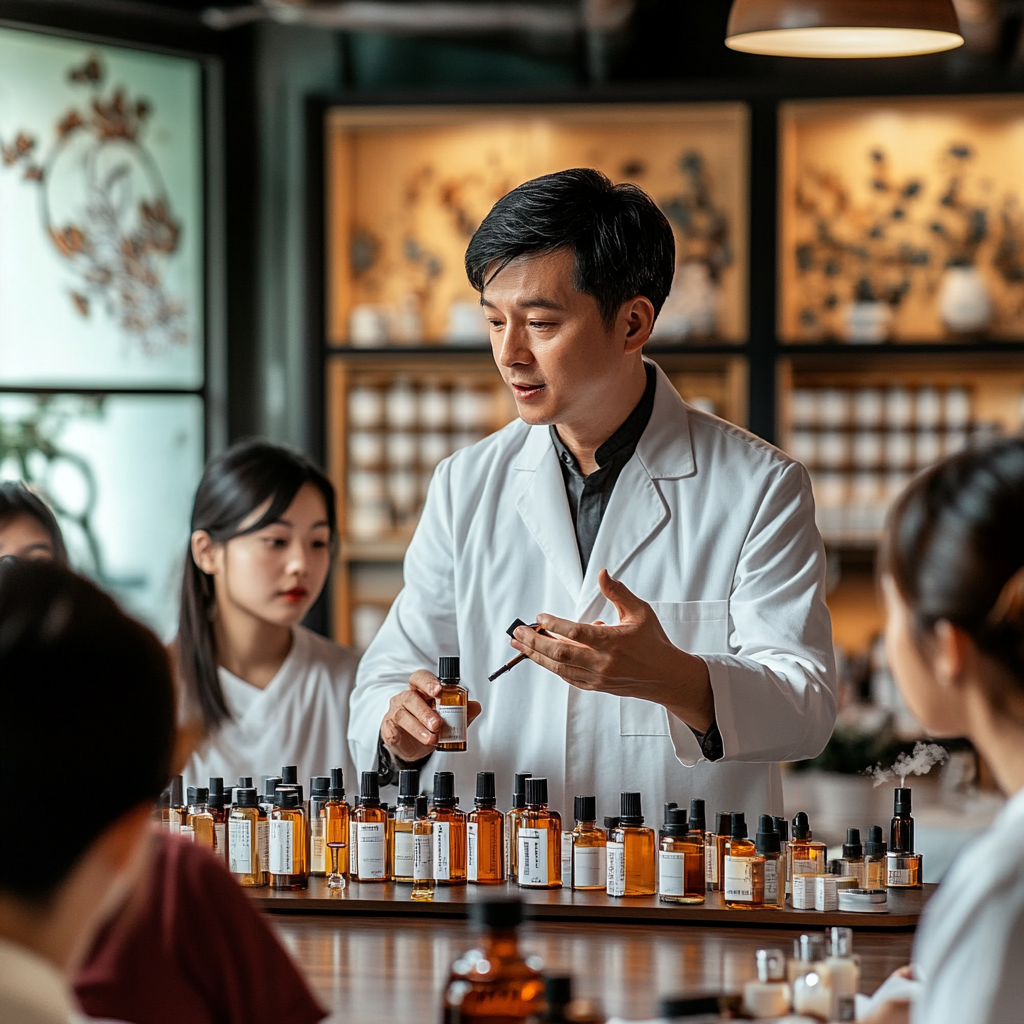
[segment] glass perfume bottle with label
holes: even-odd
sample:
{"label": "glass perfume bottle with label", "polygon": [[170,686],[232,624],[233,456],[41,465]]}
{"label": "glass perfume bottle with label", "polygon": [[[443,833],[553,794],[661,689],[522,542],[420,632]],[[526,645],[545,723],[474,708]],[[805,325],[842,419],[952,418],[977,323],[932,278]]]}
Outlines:
{"label": "glass perfume bottle with label", "polygon": [[842,848],[842,857],[839,861],[840,875],[844,877],[852,877],[857,879],[858,887],[864,887],[865,872],[864,867],[864,850],[859,829],[852,827],[847,829],[847,836]]}
{"label": "glass perfume bottle with label", "polygon": [[886,866],[887,846],[884,840],[882,827],[878,825],[872,825],[869,829],[864,855],[864,888],[868,890],[880,890],[886,888]]}
{"label": "glass perfume bottle with label", "polygon": [[561,870],[561,816],[548,808],[547,778],[531,778],[526,781],[526,803],[518,832],[518,880],[520,887],[535,888],[558,888],[562,887]]}
{"label": "glass perfume bottle with label", "polygon": [[416,797],[415,810],[415,820],[413,824],[413,886],[410,898],[415,901],[432,901],[434,896],[433,865],[433,846],[432,823],[429,817],[428,798],[424,795]]}
{"label": "glass perfume bottle with label", "polygon": [[309,822],[309,841],[310,875],[326,876],[329,863],[325,841],[324,830],[325,819],[323,810],[329,798],[330,780],[329,776],[316,776],[311,778],[308,808]]}
{"label": "glass perfume bottle with label", "polygon": [[622,897],[655,895],[656,855],[656,836],[654,830],[644,827],[640,792],[623,792],[620,797],[621,809],[618,826],[609,833],[606,847],[607,865],[607,877],[606,890],[608,895]]}
{"label": "glass perfume bottle with label", "polygon": [[725,846],[729,839],[732,811],[717,811],[716,816],[715,831],[707,834],[705,838],[705,870],[707,891],[722,891],[722,881],[724,865]]}
{"label": "glass perfume bottle with label", "polygon": [[235,803],[228,824],[228,869],[242,887],[261,887],[267,885],[267,853],[263,852],[265,846],[268,850],[267,820],[258,804],[258,796],[254,787],[235,789]]}
{"label": "glass perfume bottle with label", "polygon": [[278,788],[275,795],[275,805],[269,819],[269,867],[271,887],[279,889],[306,889],[308,885],[308,865],[306,859],[306,824],[305,815],[301,807],[297,790]]}
{"label": "glass perfume bottle with label", "polygon": [[563,871],[562,884],[578,890],[605,890],[607,883],[607,868],[606,855],[607,833],[596,825],[596,798],[592,796],[578,796],[574,800],[575,825],[571,835],[571,876],[567,879]]}
{"label": "glass perfume bottle with label", "polygon": [[415,769],[399,771],[399,793],[393,823],[393,858],[391,866],[391,877],[394,882],[414,882],[414,845],[413,828],[417,819],[416,808],[419,786],[419,771]]}
{"label": "glass perfume bottle with label", "polygon": [[468,706],[468,690],[460,685],[460,657],[447,656],[439,658],[438,678],[441,684],[441,692],[435,699],[435,709],[443,721],[436,749],[443,752],[458,752],[467,750]]}
{"label": "glass perfume bottle with label", "polygon": [[749,840],[744,812],[732,812],[730,838],[726,846],[724,862],[723,889],[725,904],[729,909],[761,909],[764,901],[764,858],[758,856],[754,842]]}
{"label": "glass perfume bottle with label", "polygon": [[209,777],[209,790],[208,808],[214,820],[214,832],[215,836],[214,847],[216,854],[226,860],[227,856],[227,841],[226,828],[228,809],[226,808],[225,789],[222,777]]}
{"label": "glass perfume bottle with label", "polygon": [[789,844],[789,861],[788,872],[792,888],[792,879],[797,875],[823,875],[827,873],[827,851],[824,843],[814,841],[807,814],[800,810],[794,817],[792,823],[792,838]]}
{"label": "glass perfume bottle with label", "polygon": [[433,876],[435,882],[445,885],[464,885],[467,880],[467,869],[466,865],[467,849],[466,815],[458,806],[458,798],[455,794],[455,781],[453,772],[443,771],[435,773],[430,818],[433,824]]}
{"label": "glass perfume bottle with label", "polygon": [[194,842],[212,851],[216,851],[216,843],[215,820],[208,806],[209,792],[208,787],[189,787],[189,804],[187,808],[186,824],[192,828],[194,833]]}
{"label": "glass perfume bottle with label", "polygon": [[376,771],[361,773],[361,789],[359,805],[352,811],[351,820],[355,834],[354,855],[350,863],[350,872],[354,880],[373,883],[384,882],[388,880],[387,849],[387,813],[381,806],[379,796],[379,784]]}
{"label": "glass perfume bottle with label", "polygon": [[755,837],[755,849],[758,856],[764,860],[763,871],[763,905],[765,909],[785,909],[785,863],[782,856],[782,843],[781,838],[775,827],[775,819],[768,815],[759,815],[758,830]]}
{"label": "glass perfume bottle with label", "polygon": [[349,867],[350,810],[345,800],[343,768],[332,768],[327,803],[323,806],[324,826],[324,839],[330,858],[330,871],[327,882],[328,888],[334,891],[345,890]]}
{"label": "glass perfume bottle with label", "polygon": [[658,891],[661,902],[689,904],[704,904],[706,890],[704,844],[703,830],[694,830],[688,822],[686,809],[673,807],[667,811],[659,845],[659,870]]}
{"label": "glass perfume bottle with label", "polygon": [[890,888],[921,888],[923,880],[922,856],[914,852],[914,820],[911,813],[912,809],[911,789],[907,787],[899,787],[894,790],[894,815],[891,822],[889,847],[886,863],[886,885]]}
{"label": "glass perfume bottle with label", "polygon": [[493,772],[479,772],[477,776],[474,810],[469,813],[467,820],[467,876],[469,882],[480,884],[496,884],[504,881],[504,815],[496,809],[495,777]]}
{"label": "glass perfume bottle with label", "polygon": [[532,776],[530,772],[515,773],[512,806],[505,816],[506,872],[506,878],[514,881],[518,880],[518,831],[525,805],[525,788],[526,780]]}

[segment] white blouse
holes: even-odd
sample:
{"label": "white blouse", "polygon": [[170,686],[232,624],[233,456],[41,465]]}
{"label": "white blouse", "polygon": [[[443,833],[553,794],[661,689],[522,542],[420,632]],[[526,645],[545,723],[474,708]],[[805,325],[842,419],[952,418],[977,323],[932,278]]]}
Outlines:
{"label": "white blouse", "polygon": [[1024,945],[1024,789],[1010,799],[990,828],[961,852],[926,908],[914,943],[914,966],[923,984],[912,1010],[912,1024],[1020,1024],[1024,1019],[1024,972],[1020,956]]}
{"label": "white blouse", "polygon": [[[279,775],[283,765],[298,765],[298,779],[308,793],[310,776],[329,775],[332,768],[343,767],[347,794],[359,792],[347,741],[349,699],[355,678],[358,657],[350,650],[303,627],[294,626],[292,648],[270,683],[261,690],[220,667],[219,678],[231,717],[203,741],[183,769],[185,786],[207,786],[209,777],[223,777],[226,786],[234,786],[239,775],[252,776],[257,789],[262,775]],[[197,718],[193,707],[182,707],[185,720]]]}

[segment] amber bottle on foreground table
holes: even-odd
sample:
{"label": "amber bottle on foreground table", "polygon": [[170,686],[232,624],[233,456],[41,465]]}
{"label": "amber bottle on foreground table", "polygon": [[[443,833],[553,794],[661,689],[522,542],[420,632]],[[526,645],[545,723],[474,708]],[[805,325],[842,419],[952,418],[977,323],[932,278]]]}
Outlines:
{"label": "amber bottle on foreground table", "polygon": [[362,882],[385,882],[388,877],[388,866],[386,861],[387,845],[387,812],[380,806],[378,778],[376,772],[362,772],[360,802],[351,815],[355,835],[354,856],[351,865],[352,878]]}
{"label": "amber bottle on foreground table", "polygon": [[562,887],[561,868],[561,816],[548,808],[548,787],[546,778],[531,778],[526,781],[526,803],[518,832],[518,879],[520,887],[537,888],[558,888]]}

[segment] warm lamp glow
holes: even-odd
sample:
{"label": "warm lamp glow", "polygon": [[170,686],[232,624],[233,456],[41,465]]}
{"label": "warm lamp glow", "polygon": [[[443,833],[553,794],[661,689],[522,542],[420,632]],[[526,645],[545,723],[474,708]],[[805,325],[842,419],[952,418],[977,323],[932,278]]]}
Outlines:
{"label": "warm lamp glow", "polygon": [[908,56],[949,50],[964,44],[951,0],[734,0],[727,31],[726,46],[739,51],[778,56],[829,58],[858,58]]}

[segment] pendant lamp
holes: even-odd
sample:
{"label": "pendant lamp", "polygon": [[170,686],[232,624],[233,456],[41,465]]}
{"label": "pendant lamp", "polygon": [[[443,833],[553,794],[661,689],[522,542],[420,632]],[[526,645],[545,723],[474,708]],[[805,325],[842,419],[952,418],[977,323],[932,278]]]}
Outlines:
{"label": "pendant lamp", "polygon": [[736,50],[767,55],[826,58],[858,58],[908,56],[950,50],[964,44],[952,0],[734,0],[728,24],[726,46]]}

